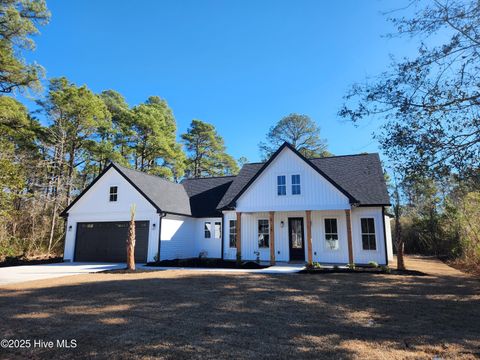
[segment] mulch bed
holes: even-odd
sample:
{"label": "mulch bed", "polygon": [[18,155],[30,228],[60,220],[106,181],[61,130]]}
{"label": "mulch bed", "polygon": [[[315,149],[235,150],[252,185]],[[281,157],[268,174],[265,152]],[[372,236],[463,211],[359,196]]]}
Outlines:
{"label": "mulch bed", "polygon": [[304,269],[298,273],[311,274],[321,274],[344,273],[362,273],[381,274],[398,275],[421,276],[427,276],[427,274],[420,271],[414,270],[402,270],[392,269],[388,270],[380,268],[360,267],[356,267],[355,269],[341,268],[336,269],[330,268],[322,268]]}
{"label": "mulch bed", "polygon": [[22,266],[25,265],[35,265],[44,264],[59,263],[63,262],[63,258],[61,257],[57,257],[41,259],[30,259],[22,257],[6,257],[4,261],[0,262],[0,267]]}
{"label": "mulch bed", "polygon": [[216,259],[193,258],[184,259],[164,260],[159,262],[155,262],[147,263],[147,266],[164,267],[179,267],[202,268],[212,268],[243,269],[263,269],[269,267],[268,265],[261,265],[255,262],[249,261],[239,264],[235,261],[230,260]]}

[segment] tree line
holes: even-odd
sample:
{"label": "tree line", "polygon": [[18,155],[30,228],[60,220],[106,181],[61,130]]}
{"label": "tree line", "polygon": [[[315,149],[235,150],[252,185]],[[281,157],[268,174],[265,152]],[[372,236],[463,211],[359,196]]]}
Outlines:
{"label": "tree line", "polygon": [[[45,254],[61,254],[63,248],[64,222],[59,219],[59,214],[72,200],[81,191],[113,161],[130,168],[178,182],[183,179],[236,174],[247,158],[236,160],[226,152],[225,142],[213,125],[197,119],[192,120],[186,132],[177,137],[177,124],[172,111],[165,100],[157,96],[150,96],[141,104],[130,106],[118,91],[108,90],[96,94],[85,85],[78,86],[64,77],[50,79],[43,97],[36,99],[37,110],[30,111],[14,97],[32,90],[38,95],[42,89],[40,80],[45,70],[37,64],[26,64],[19,54],[23,50],[34,49],[33,35],[38,34],[38,26],[48,24],[50,15],[44,0],[0,0],[0,185],[0,260],[6,256]],[[321,156],[326,150],[326,144],[319,136],[320,130],[313,120],[304,115],[290,114],[273,127],[267,137],[269,148],[263,143],[264,157],[276,149],[280,129],[288,125],[293,130],[284,140],[297,144],[300,151]]]}
{"label": "tree line", "polygon": [[354,84],[345,96],[345,103],[338,114],[354,123],[367,119],[378,121],[381,130],[375,133],[383,151],[388,157],[392,165],[391,191],[394,204],[395,220],[394,234],[397,251],[431,254],[454,259],[460,266],[480,270],[480,122],[480,89],[478,85],[478,72],[480,68],[480,34],[477,29],[480,19],[480,3],[474,0],[462,1],[457,0],[426,2],[414,0],[405,8],[391,12],[389,16],[396,30],[387,36],[391,38],[406,38],[418,44],[417,55],[410,58],[393,59],[387,70],[359,84]]}

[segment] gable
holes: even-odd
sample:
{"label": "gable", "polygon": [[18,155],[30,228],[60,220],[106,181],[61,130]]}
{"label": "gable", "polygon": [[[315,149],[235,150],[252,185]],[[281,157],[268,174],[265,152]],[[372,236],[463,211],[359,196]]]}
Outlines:
{"label": "gable", "polygon": [[[129,211],[132,204],[136,204],[136,210],[138,213],[156,211],[158,210],[131,184],[113,167],[109,167],[107,171],[102,175],[82,194],[65,210],[70,214],[76,214],[87,213],[91,214],[109,212]],[[116,202],[109,202],[109,191],[111,186],[118,186],[118,194]]]}
{"label": "gable", "polygon": [[[340,190],[331,180],[324,176],[307,160],[301,157],[287,146],[281,148],[279,153],[275,154],[273,160],[269,161],[263,169],[236,200],[236,209],[243,212],[254,211],[287,210],[301,210],[308,209],[312,210],[341,209],[346,209],[350,208],[350,198]],[[285,174],[287,182],[287,195],[281,196],[277,195],[277,176]],[[291,195],[291,175],[300,175],[301,183],[301,195]]]}

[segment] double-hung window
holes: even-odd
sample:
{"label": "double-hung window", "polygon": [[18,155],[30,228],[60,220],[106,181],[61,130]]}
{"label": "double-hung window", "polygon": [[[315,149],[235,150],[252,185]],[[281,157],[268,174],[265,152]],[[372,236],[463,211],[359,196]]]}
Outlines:
{"label": "double-hung window", "polygon": [[286,176],[284,175],[279,175],[281,176],[277,176],[277,195],[281,196],[286,195]]}
{"label": "double-hung window", "polygon": [[269,246],[269,220],[265,219],[259,219],[258,222],[258,244],[259,248],[268,248]]}
{"label": "double-hung window", "polygon": [[118,198],[118,187],[116,186],[111,186],[109,190],[109,201],[112,202],[116,202]]}
{"label": "double-hung window", "polygon": [[215,222],[214,233],[215,240],[216,239],[220,239],[221,237],[221,222]]}
{"label": "double-hung window", "polygon": [[301,194],[300,175],[298,174],[296,174],[291,176],[292,188],[292,195],[299,195]]}
{"label": "double-hung window", "polygon": [[332,250],[336,250],[339,248],[338,231],[337,223],[337,219],[333,218],[326,218],[324,219],[325,231],[325,238],[327,245],[328,248]]}
{"label": "double-hung window", "polygon": [[205,222],[204,225],[204,238],[211,238],[211,222]]}
{"label": "double-hung window", "polygon": [[376,244],[375,227],[374,218],[361,218],[361,224],[362,242],[362,246],[363,250],[376,250]]}
{"label": "double-hung window", "polygon": [[230,248],[235,248],[236,246],[236,238],[237,232],[236,227],[237,221],[235,220],[230,220],[229,223],[229,244]]}

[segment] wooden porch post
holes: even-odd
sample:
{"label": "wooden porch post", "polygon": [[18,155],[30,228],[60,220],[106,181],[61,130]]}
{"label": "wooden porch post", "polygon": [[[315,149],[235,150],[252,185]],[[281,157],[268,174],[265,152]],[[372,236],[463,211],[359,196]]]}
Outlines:
{"label": "wooden porch post", "polygon": [[236,215],[236,242],[237,256],[236,254],[237,261],[241,261],[241,212],[237,212]]}
{"label": "wooden porch post", "polygon": [[269,213],[269,220],[270,248],[270,264],[273,265],[275,264],[275,238],[274,225],[275,227],[274,218],[274,212],[272,211],[270,212]]}
{"label": "wooden porch post", "polygon": [[352,232],[351,215],[351,211],[352,210],[349,209],[345,210],[346,217],[347,231],[348,254],[349,260],[349,264],[353,264],[354,263],[353,256],[353,251]]}
{"label": "wooden porch post", "polygon": [[312,241],[311,222],[311,211],[307,209],[306,213],[307,231],[306,235],[307,239],[307,248],[308,260],[308,264],[312,264],[313,260],[312,253]]}

